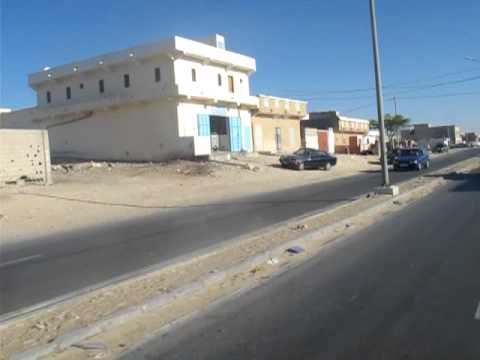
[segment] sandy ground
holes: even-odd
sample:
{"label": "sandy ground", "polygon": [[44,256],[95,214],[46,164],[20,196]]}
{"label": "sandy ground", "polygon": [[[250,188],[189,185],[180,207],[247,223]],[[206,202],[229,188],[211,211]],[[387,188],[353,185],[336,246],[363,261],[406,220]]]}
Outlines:
{"label": "sandy ground", "polygon": [[238,156],[236,162],[245,166],[234,166],[209,162],[175,161],[164,163],[144,163],[140,164],[79,162],[58,164],[53,167],[54,184],[50,186],[32,185],[19,186],[13,185],[0,188],[0,228],[3,246],[23,239],[41,237],[54,233],[67,231],[100,224],[140,217],[175,208],[220,201],[252,194],[283,189],[294,186],[333,179],[379,169],[378,158],[371,156],[339,155],[337,166],[330,171],[315,170],[299,171],[282,169],[278,165],[278,157],[262,155]]}

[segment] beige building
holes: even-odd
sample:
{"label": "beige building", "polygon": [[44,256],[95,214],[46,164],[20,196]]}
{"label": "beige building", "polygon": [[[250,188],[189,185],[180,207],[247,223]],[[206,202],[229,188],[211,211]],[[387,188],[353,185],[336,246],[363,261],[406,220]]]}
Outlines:
{"label": "beige building", "polygon": [[291,152],[301,147],[300,121],[307,115],[307,102],[296,100],[263,95],[259,95],[259,109],[252,114],[252,123],[254,146],[254,151],[261,152],[270,152],[274,153]]}
{"label": "beige building", "polygon": [[325,112],[311,112],[309,115],[309,120],[302,122],[302,126],[306,128],[313,128],[327,130],[332,129],[334,133],[335,153],[343,153],[358,154],[369,148],[364,140],[368,135],[370,129],[368,120],[348,117],[341,115],[335,111],[329,111]]}

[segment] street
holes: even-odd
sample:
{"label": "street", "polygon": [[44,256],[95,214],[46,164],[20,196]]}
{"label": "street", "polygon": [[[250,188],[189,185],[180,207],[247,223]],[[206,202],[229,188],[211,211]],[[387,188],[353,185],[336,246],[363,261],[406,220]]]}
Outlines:
{"label": "street", "polygon": [[[189,256],[221,242],[230,240],[296,216],[344,202],[369,191],[380,184],[380,173],[366,173],[361,175],[292,189],[287,191],[268,193],[261,196],[240,199],[230,203],[220,203],[168,210],[149,218],[63,234],[47,239],[37,239],[8,248],[2,248],[0,264],[0,289],[1,297],[0,314],[8,313],[108,281],[154,265],[165,264],[181,256]],[[431,171],[450,165],[480,153],[479,149],[468,149],[440,157],[432,161]],[[392,173],[393,183],[417,176],[417,172]]]}
{"label": "street", "polygon": [[244,359],[370,359],[480,359],[480,288],[478,278],[480,271],[480,173],[454,177],[450,184],[365,230],[332,244],[311,260],[228,302],[160,338],[156,338],[127,355],[123,359]]}

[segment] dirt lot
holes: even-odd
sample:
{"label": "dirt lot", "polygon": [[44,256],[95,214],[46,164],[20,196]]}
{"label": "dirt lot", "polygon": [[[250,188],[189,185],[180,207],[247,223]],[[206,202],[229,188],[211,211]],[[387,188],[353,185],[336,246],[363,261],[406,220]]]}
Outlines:
{"label": "dirt lot", "polygon": [[19,240],[93,225],[143,216],[183,206],[223,201],[227,199],[337,178],[379,169],[378,158],[371,156],[339,155],[339,165],[330,171],[314,170],[300,172],[278,168],[278,157],[262,155],[238,156],[234,161],[238,166],[208,162],[174,161],[166,163],[143,163],[139,164],[125,163],[80,162],[72,163],[64,162],[53,166],[54,185],[48,186],[31,185],[19,186],[11,186],[0,188],[0,223],[3,245]]}

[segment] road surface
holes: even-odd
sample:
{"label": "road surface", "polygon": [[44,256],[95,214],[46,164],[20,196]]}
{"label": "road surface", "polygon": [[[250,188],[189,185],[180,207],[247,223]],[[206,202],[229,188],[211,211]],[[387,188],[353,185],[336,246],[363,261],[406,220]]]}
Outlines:
{"label": "road surface", "polygon": [[344,359],[393,360],[455,359],[480,360],[480,173],[460,178],[447,188],[439,190],[429,196],[367,229],[334,244],[306,263],[231,301],[161,338],[156,338],[121,359],[204,360],[269,359],[280,360],[303,359],[340,360]]}
{"label": "road surface", "polygon": [[[29,242],[23,242],[17,247],[2,247],[0,255],[0,315],[14,312],[83,289],[138,271],[146,267],[166,263],[181,256],[188,256],[207,247],[235,238],[302,214],[327,207],[370,191],[380,183],[380,173],[366,173],[360,175],[237,200],[232,202],[190,207],[160,212],[154,216],[138,220],[57,235],[47,239],[34,239]],[[480,154],[480,149],[467,149],[442,156],[432,161],[431,171]],[[399,182],[418,175],[417,172],[392,173],[392,182]]]}

